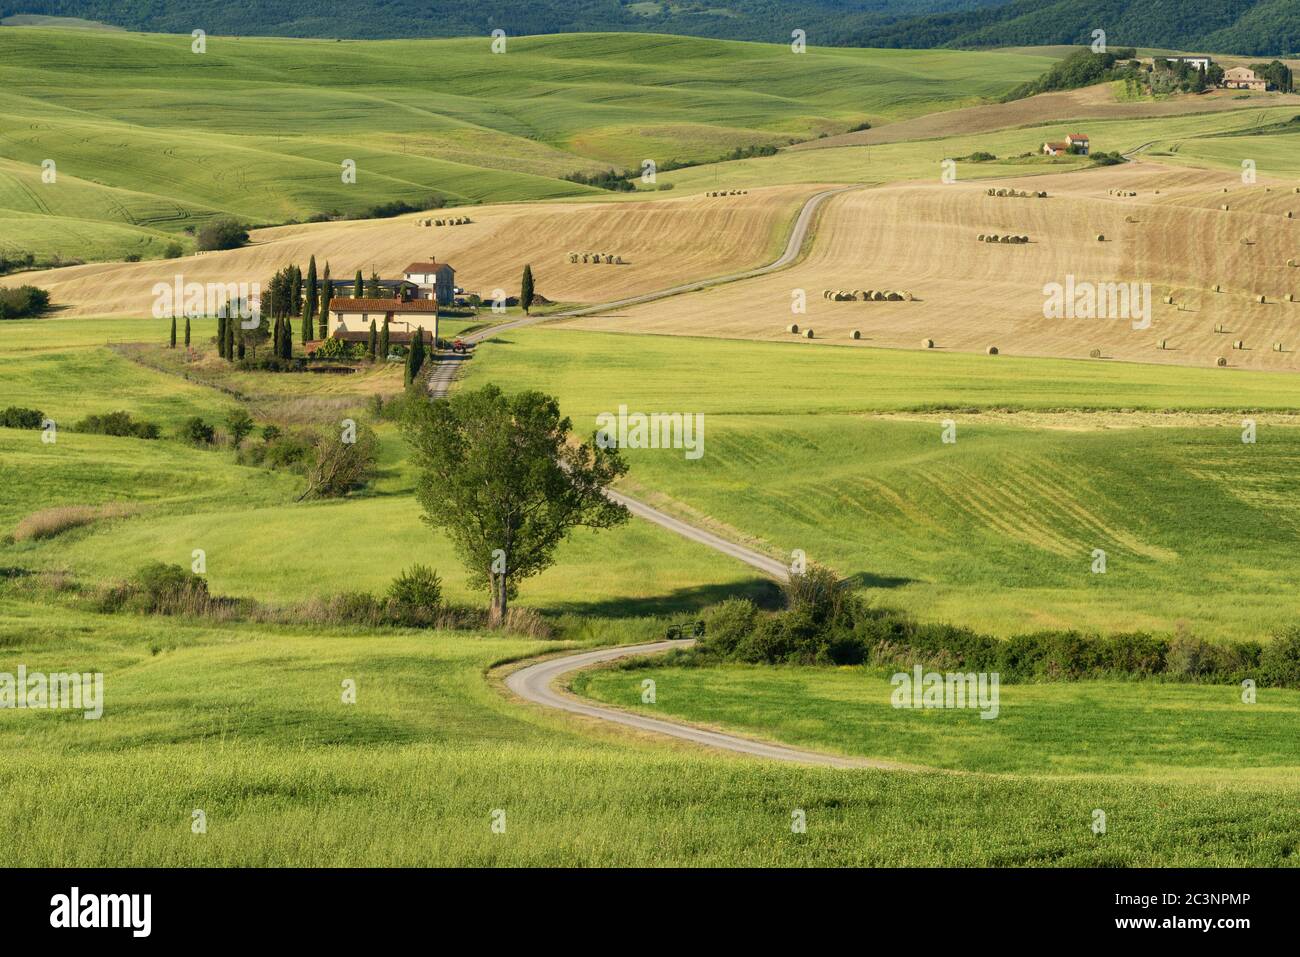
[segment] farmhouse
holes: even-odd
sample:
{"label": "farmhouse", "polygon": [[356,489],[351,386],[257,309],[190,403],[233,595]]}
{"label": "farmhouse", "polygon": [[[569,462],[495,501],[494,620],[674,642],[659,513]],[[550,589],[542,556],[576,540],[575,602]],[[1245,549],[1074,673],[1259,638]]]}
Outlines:
{"label": "farmhouse", "polygon": [[389,322],[390,342],[397,344],[409,344],[419,326],[424,328],[426,341],[435,342],[438,334],[438,301],[428,299],[405,299],[341,298],[331,300],[329,308],[328,329],[330,337],[352,341],[367,341],[372,320],[381,329],[386,318]]}
{"label": "farmhouse", "polygon": [[1066,154],[1069,150],[1069,145],[1064,142],[1045,142],[1042,149],[1043,153],[1049,156],[1057,156]]}
{"label": "farmhouse", "polygon": [[1224,72],[1223,84],[1226,88],[1263,91],[1267,90],[1267,81],[1257,76],[1253,70],[1247,67],[1234,67]]}
{"label": "farmhouse", "polygon": [[1063,142],[1045,142],[1041,151],[1045,154],[1051,156],[1057,156],[1069,154],[1088,155],[1090,147],[1089,138],[1086,134],[1070,133]]}
{"label": "farmhouse", "polygon": [[1185,63],[1194,70],[1208,70],[1213,62],[1210,56],[1196,55],[1194,56],[1174,56],[1165,58],[1169,64],[1176,67],[1180,64]]}
{"label": "farmhouse", "polygon": [[403,274],[404,280],[415,284],[418,288],[420,298],[433,300],[443,305],[449,305],[453,302],[455,291],[455,269],[448,264],[437,262],[435,257],[426,262],[414,262],[405,267]]}

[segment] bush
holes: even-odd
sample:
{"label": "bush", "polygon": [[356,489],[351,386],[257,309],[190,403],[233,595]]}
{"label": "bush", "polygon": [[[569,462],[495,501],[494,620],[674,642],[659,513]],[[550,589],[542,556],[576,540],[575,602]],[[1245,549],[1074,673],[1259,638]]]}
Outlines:
{"label": "bush", "polygon": [[705,635],[699,644],[723,657],[731,657],[740,641],[753,631],[758,613],[756,606],[748,599],[729,599],[705,609],[701,617],[705,623]]}
{"label": "bush", "polygon": [[1292,687],[1300,686],[1300,628],[1292,628],[1287,631],[1275,636],[1272,641],[1263,647],[1259,662],[1263,678],[1268,684]]}
{"label": "bush", "polygon": [[163,258],[168,260],[182,257],[184,254],[184,247],[178,242],[173,241],[167,244],[163,252]]}
{"label": "bush", "polygon": [[246,227],[233,218],[221,218],[211,222],[200,228],[197,234],[197,249],[201,251],[224,250],[238,248],[246,244],[249,238]]}
{"label": "bush", "polygon": [[188,612],[203,613],[210,601],[206,580],[179,565],[156,562],[141,567],[132,578],[108,590],[101,600],[101,609],[105,611],[126,610],[144,614],[152,613],[167,614]]}
{"label": "bush", "polygon": [[0,412],[0,427],[20,429],[42,429],[45,418],[43,413],[37,410],[22,407],[10,406]]}
{"label": "bush", "polygon": [[24,285],[19,287],[0,289],[0,320],[33,317],[40,315],[48,309],[50,301],[49,293],[45,290],[29,285]]}
{"label": "bush", "polygon": [[181,440],[196,445],[211,445],[215,437],[214,427],[206,423],[201,417],[195,416],[186,420],[179,429],[178,435]]}
{"label": "bush", "polygon": [[388,587],[387,598],[398,605],[419,609],[434,610],[442,603],[441,580],[435,571],[423,565],[415,564],[401,573]]}
{"label": "bush", "polygon": [[160,428],[156,423],[134,421],[129,412],[119,411],[87,416],[74,425],[73,431],[93,434],[150,439],[157,439],[160,435]]}

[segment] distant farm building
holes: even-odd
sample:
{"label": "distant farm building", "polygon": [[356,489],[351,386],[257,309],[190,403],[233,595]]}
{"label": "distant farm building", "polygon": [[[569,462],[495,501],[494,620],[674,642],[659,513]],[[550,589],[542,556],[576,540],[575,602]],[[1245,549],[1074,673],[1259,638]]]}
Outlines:
{"label": "distant farm building", "polygon": [[439,263],[432,257],[429,261],[410,263],[403,271],[403,279],[417,285],[419,298],[433,300],[443,305],[451,305],[455,294],[455,269],[446,263]]}
{"label": "distant farm building", "polygon": [[1257,76],[1253,70],[1247,67],[1234,67],[1224,72],[1223,84],[1226,88],[1235,89],[1263,91],[1267,90],[1267,81]]}
{"label": "distant farm building", "polygon": [[1085,134],[1072,133],[1067,135],[1066,140],[1058,142],[1045,142],[1042,149],[1043,153],[1049,156],[1058,156],[1070,154],[1081,155],[1088,155],[1090,147],[1089,137]]}
{"label": "distant farm building", "polygon": [[438,328],[438,301],[428,299],[382,299],[345,297],[331,300],[329,307],[328,332],[331,337],[352,341],[367,341],[372,320],[377,329],[381,329],[386,318],[389,322],[390,343],[405,344],[410,342],[418,328],[423,327],[426,339],[431,342],[436,340]]}

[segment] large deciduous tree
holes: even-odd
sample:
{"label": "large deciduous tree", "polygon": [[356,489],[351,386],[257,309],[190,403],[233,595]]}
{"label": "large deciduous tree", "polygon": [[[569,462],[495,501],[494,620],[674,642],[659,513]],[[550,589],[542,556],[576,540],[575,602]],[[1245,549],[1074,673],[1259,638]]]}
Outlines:
{"label": "large deciduous tree", "polygon": [[447,401],[410,403],[402,428],[414,451],[414,461],[419,471],[417,494],[427,524],[445,530],[475,583],[491,593],[491,621],[499,625],[520,582],[552,566],[557,547],[574,527],[609,528],[627,521],[627,510],[607,497],[604,489],[628,469],[617,449],[599,447],[593,437],[580,443],[570,441],[571,421],[561,415],[556,399],[534,390],[508,396],[492,384],[480,389],[456,393]]}

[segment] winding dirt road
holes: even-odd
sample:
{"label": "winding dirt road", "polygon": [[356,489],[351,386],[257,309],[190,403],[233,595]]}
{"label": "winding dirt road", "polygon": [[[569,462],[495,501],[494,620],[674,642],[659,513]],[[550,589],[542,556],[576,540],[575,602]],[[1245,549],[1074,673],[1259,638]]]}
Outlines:
{"label": "winding dirt road", "polygon": [[579,698],[556,687],[558,680],[581,669],[629,656],[659,653],[692,645],[695,639],[683,639],[599,649],[544,660],[515,671],[504,680],[508,689],[521,698],[546,707],[618,724],[641,731],[664,735],[701,745],[770,760],[840,768],[869,768],[881,770],[922,770],[914,766],[866,758],[849,757],[803,750],[624,711]]}

